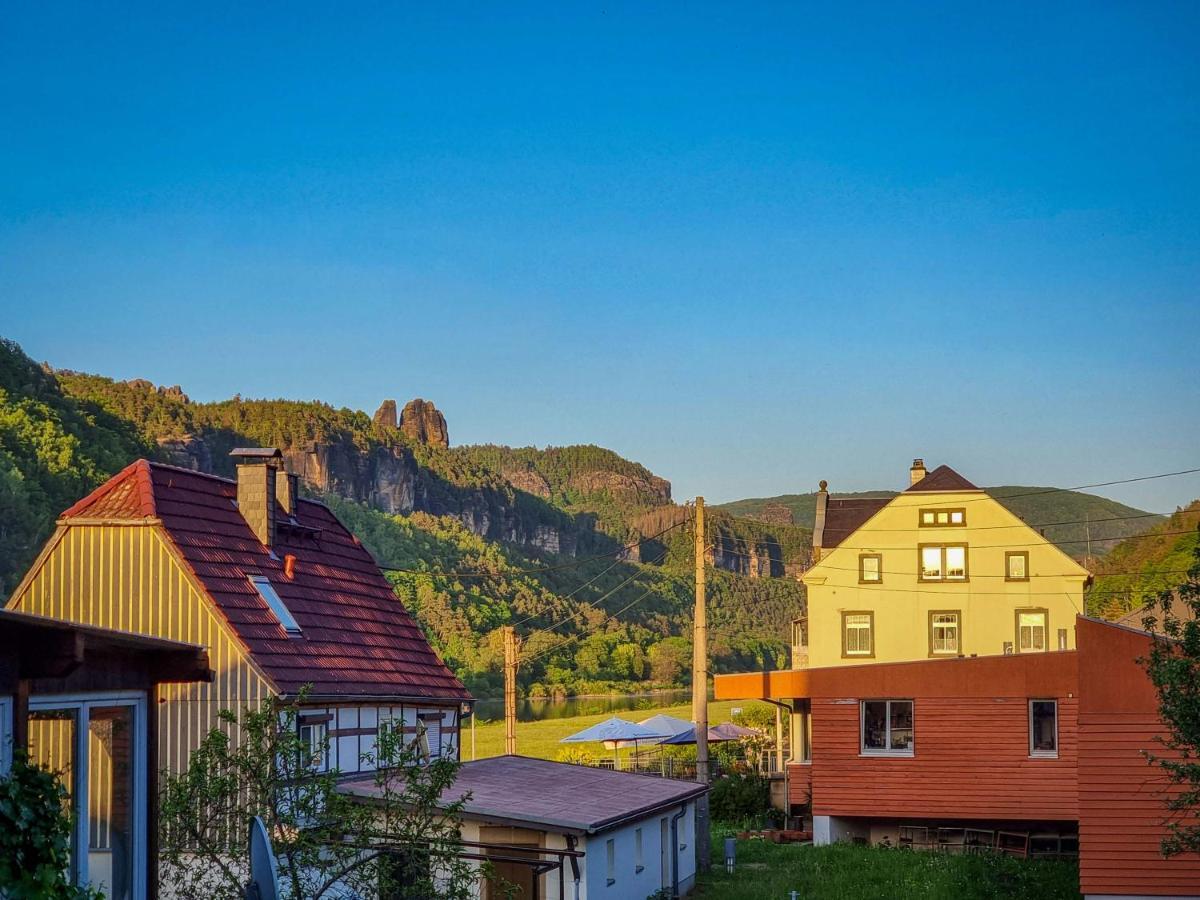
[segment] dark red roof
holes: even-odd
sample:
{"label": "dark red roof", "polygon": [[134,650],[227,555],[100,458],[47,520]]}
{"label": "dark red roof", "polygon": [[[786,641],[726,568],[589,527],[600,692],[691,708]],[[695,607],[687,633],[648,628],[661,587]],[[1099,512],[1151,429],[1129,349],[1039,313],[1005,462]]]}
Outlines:
{"label": "dark red roof", "polygon": [[923,479],[909,487],[905,492],[943,492],[966,491],[979,491],[980,489],[947,465],[942,465],[929,472]]}
{"label": "dark red roof", "polygon": [[826,549],[834,548],[857,530],[869,519],[891,501],[890,497],[876,498],[853,497],[839,498],[830,497],[828,501],[824,528],[821,538],[821,548]]}
{"label": "dark red roof", "polygon": [[[104,518],[127,519],[157,516],[182,556],[257,663],[281,693],[291,694],[310,683],[314,695],[469,700],[469,693],[433,650],[368,552],[323,503],[301,499],[291,522],[280,512],[274,556],[258,540],[236,508],[236,482],[184,469],[138,460],[67,511],[62,518]],[[267,576],[303,632],[291,639],[247,578],[254,573]],[[294,580],[286,579],[283,560],[288,553],[296,556]]]}

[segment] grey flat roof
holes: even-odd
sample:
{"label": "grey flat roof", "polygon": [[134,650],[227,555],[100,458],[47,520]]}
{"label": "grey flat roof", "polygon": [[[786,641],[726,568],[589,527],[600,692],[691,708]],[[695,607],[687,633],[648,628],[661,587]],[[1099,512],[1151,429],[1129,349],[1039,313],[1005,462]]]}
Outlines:
{"label": "grey flat roof", "polygon": [[[502,756],[464,763],[453,786],[442,795],[443,803],[452,803],[469,794],[462,810],[464,816],[519,825],[540,825],[567,832],[594,833],[680,804],[704,793],[708,788],[697,783],[519,756]],[[378,795],[373,774],[343,781],[341,790],[368,799]]]}

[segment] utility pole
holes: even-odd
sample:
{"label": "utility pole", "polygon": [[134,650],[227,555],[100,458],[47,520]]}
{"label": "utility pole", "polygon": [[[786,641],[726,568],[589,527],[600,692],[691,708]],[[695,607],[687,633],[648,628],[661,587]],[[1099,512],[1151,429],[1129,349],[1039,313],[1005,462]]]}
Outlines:
{"label": "utility pole", "polygon": [[[693,667],[692,679],[693,699],[693,720],[695,731],[697,758],[696,781],[709,786],[708,709],[708,666],[706,596],[704,498],[699,496],[695,499],[694,520],[695,544],[695,593]],[[704,794],[696,800],[696,842],[698,871],[707,872],[710,866],[710,841],[708,795]]]}
{"label": "utility pole", "polygon": [[513,626],[504,626],[502,630],[504,653],[504,690],[505,712],[505,753],[511,755],[516,754],[516,680],[518,649],[518,643]]}

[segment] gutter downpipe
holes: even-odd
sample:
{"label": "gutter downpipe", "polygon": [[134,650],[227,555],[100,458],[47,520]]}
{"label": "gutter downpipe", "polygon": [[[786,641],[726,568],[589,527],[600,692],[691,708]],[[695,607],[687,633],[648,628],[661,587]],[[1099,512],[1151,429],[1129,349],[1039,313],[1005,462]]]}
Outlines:
{"label": "gutter downpipe", "polygon": [[678,898],[679,894],[678,835],[678,822],[687,812],[687,803],[685,802],[678,813],[671,818],[670,831],[672,842],[672,897]]}

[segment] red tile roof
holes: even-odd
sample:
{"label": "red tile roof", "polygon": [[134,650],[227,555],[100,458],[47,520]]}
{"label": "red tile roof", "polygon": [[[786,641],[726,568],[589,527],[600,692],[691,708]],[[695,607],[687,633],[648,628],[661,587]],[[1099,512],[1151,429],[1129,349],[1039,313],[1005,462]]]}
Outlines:
{"label": "red tile roof", "polygon": [[[291,694],[311,683],[313,695],[469,700],[467,690],[431,648],[420,628],[400,602],[370,554],[322,503],[301,499],[293,520],[280,513],[273,556],[257,539],[236,508],[236,481],[139,459],[67,511],[61,519],[96,518],[130,519],[157,516],[181,555],[256,662],[282,693]],[[302,635],[289,638],[247,576],[265,574],[302,629]],[[288,553],[296,556],[294,580],[286,579],[283,560]]]}
{"label": "red tile roof", "polygon": [[928,492],[979,491],[980,489],[947,465],[942,465],[931,471],[920,481],[905,490],[914,493]]}
{"label": "red tile roof", "polygon": [[824,529],[821,538],[822,549],[832,549],[856,531],[877,512],[891,502],[891,497],[879,498],[849,497],[842,498],[832,498],[828,500]]}

